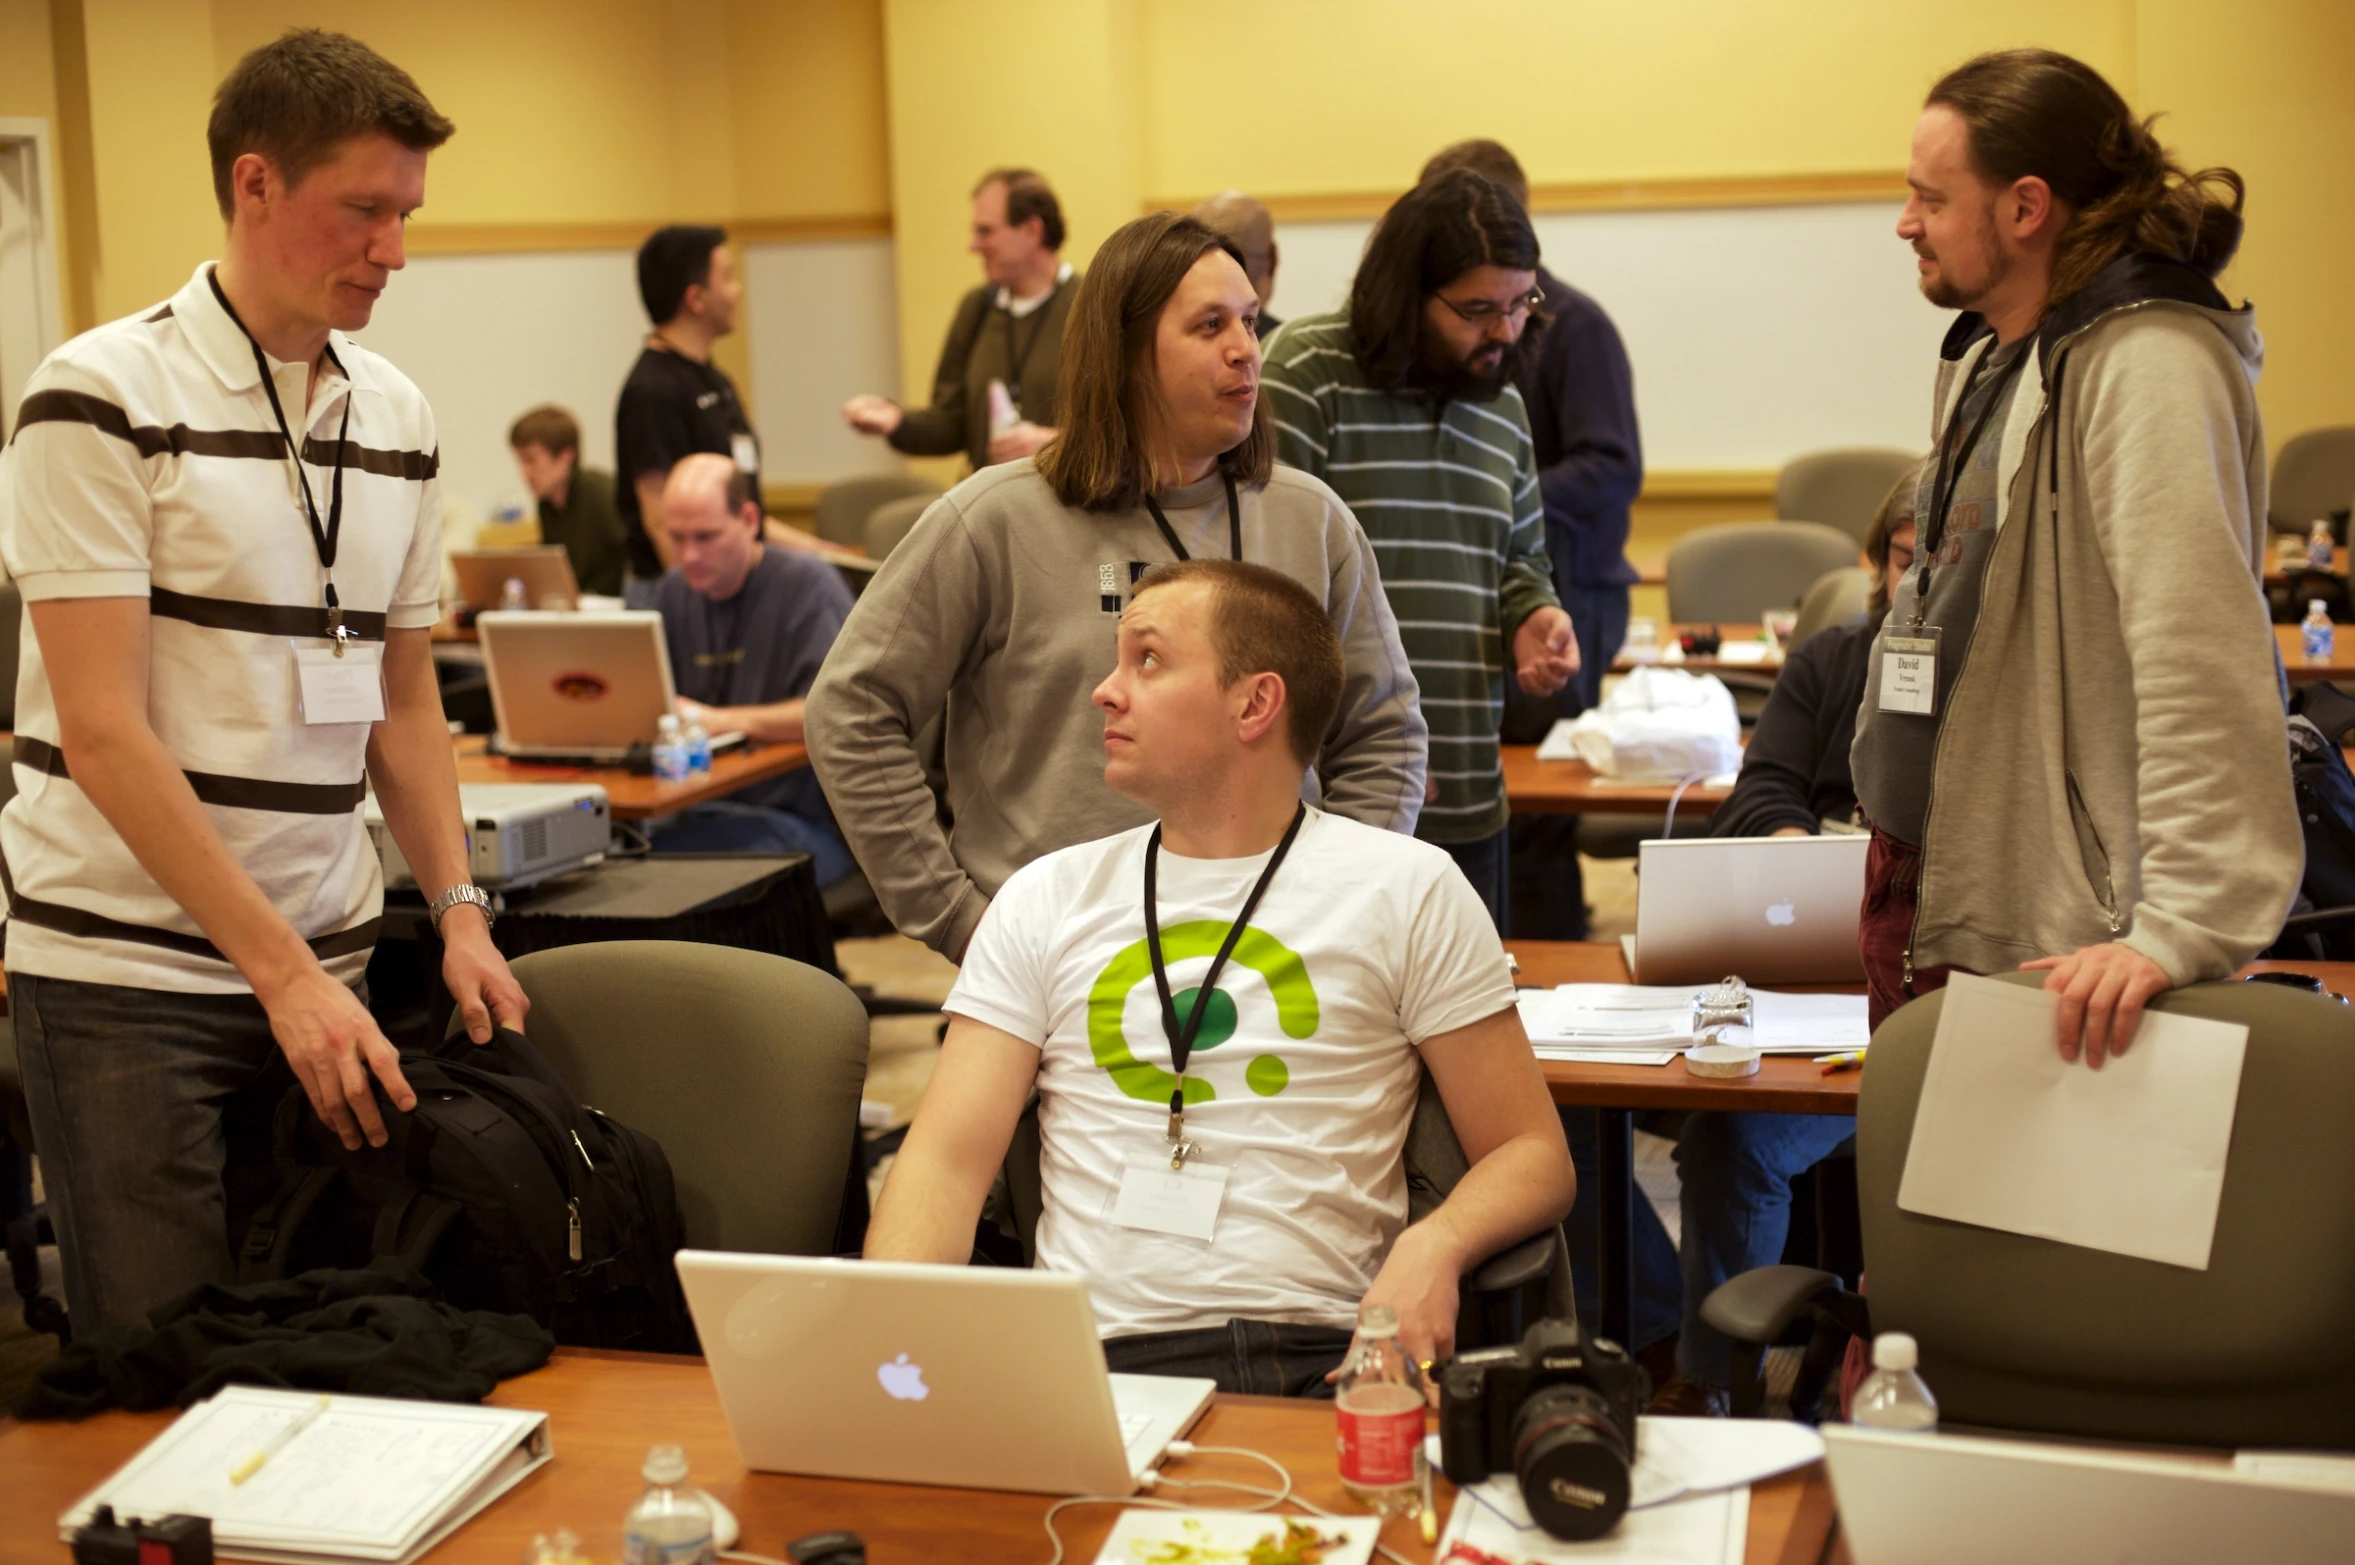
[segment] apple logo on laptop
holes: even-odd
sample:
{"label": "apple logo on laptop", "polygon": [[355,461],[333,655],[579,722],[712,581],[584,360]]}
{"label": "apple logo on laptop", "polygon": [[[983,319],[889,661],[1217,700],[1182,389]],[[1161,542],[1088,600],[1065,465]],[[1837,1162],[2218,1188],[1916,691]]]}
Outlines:
{"label": "apple logo on laptop", "polygon": [[1785,927],[1793,925],[1796,918],[1795,907],[1792,899],[1786,898],[1780,902],[1769,905],[1765,910],[1765,919],[1770,926]]}
{"label": "apple logo on laptop", "polygon": [[928,1397],[930,1388],[924,1384],[922,1367],[910,1363],[908,1355],[902,1352],[894,1361],[880,1365],[876,1375],[884,1390],[894,1399],[922,1401]]}

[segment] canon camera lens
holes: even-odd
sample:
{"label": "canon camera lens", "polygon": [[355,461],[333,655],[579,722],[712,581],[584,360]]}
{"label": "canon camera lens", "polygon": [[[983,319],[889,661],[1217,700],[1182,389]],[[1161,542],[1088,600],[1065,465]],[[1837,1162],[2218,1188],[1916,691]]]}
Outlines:
{"label": "canon camera lens", "polygon": [[1627,1442],[1613,1421],[1606,1399],[1589,1386],[1557,1382],[1536,1392],[1519,1408],[1513,1423],[1514,1468],[1531,1517],[1551,1536],[1567,1541],[1584,1541],[1602,1536],[1613,1528],[1627,1509],[1630,1490],[1630,1462]]}

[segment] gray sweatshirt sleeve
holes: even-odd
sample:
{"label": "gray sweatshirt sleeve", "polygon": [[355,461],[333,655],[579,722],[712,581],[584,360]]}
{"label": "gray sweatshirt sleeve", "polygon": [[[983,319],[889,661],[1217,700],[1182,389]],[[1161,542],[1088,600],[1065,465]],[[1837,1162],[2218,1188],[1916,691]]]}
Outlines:
{"label": "gray sweatshirt sleeve", "polygon": [[946,497],[932,505],[854,605],[806,701],[806,738],[813,766],[844,836],[894,926],[957,961],[988,902],[954,856],[916,747],[915,735],[946,709],[949,691],[976,645],[987,616],[982,572],[960,515]]}
{"label": "gray sweatshirt sleeve", "polygon": [[[2263,459],[2253,408],[2235,408],[2235,392],[2247,399],[2245,372],[2218,331],[2189,313],[2164,310],[2085,358],[2083,378],[2072,364],[2063,385],[2069,401],[2110,412],[2089,421],[2084,440],[2084,477],[2099,545],[2117,593],[2138,722],[2137,812],[2142,851],[2140,894],[2122,941],[2159,965],[2176,985],[2227,977],[2275,937],[2300,884],[2304,849],[2289,772],[2272,632],[2252,566],[2247,463]],[[2239,450],[2234,431],[2246,428],[2258,450]]]}
{"label": "gray sweatshirt sleeve", "polygon": [[1342,700],[1326,738],[1318,766],[1326,809],[1370,826],[1412,834],[1423,802],[1428,758],[1428,727],[1419,707],[1419,688],[1407,660],[1368,537],[1341,501],[1328,499],[1327,534],[1332,573],[1327,608],[1342,641],[1346,668]]}

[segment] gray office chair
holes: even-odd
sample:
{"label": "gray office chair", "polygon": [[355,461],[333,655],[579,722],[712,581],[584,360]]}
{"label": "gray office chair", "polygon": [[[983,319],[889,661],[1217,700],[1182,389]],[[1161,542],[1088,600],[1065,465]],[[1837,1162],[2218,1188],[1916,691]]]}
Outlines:
{"label": "gray office chair", "polygon": [[1665,565],[1669,619],[1678,624],[1729,622],[1756,623],[1766,610],[1795,609],[1808,589],[1827,572],[1859,563],[1858,540],[1835,528],[1808,521],[1730,523],[1701,527],[1686,533],[1671,549]]}
{"label": "gray office chair", "polygon": [[[1541,1318],[1576,1320],[1569,1255],[1563,1231],[1558,1224],[1499,1252],[1464,1277],[1458,1327],[1458,1350],[1520,1341],[1528,1326]],[[982,1227],[1007,1242],[998,1254],[1011,1264],[1035,1264],[1034,1233],[1043,1205],[1038,1111],[1035,1097],[1020,1119],[999,1179],[986,1203]],[[1436,1209],[1470,1167],[1431,1076],[1424,1071],[1404,1151],[1411,1224]]]}
{"label": "gray office chair", "polygon": [[867,521],[879,507],[891,501],[918,496],[931,497],[941,493],[939,486],[913,474],[893,473],[857,477],[830,484],[817,496],[813,527],[818,537],[838,545],[865,546]]}
{"label": "gray office chair", "polygon": [[[1944,995],[1934,993],[1903,1008],[1875,1034],[1859,1100],[1857,1171],[1868,1300],[1843,1292],[1831,1274],[1793,1266],[1766,1267],[1729,1280],[1705,1301],[1702,1318],[1743,1345],[1735,1372],[1737,1412],[1757,1408],[1756,1349],[1809,1307],[1853,1331],[1905,1330],[1919,1340],[1922,1372],[1949,1423],[2063,1436],[2195,1445],[2355,1449],[2355,1334],[2347,1326],[2355,1291],[2355,1013],[2333,999],[2266,984],[2203,984],[2162,997],[2153,1009],[2248,1024],[2250,1031],[2210,1264],[2199,1271],[1903,1212],[1895,1202]],[[2035,984],[2040,974],[2007,974],[2006,981]]]}
{"label": "gray office chair", "polygon": [[1785,520],[1808,520],[1838,528],[1861,544],[1893,485],[1919,460],[1918,455],[1889,448],[1849,448],[1812,452],[1793,459],[1780,470],[1776,483],[1776,517]]}
{"label": "gray office chair", "polygon": [[1789,645],[1795,648],[1823,629],[1859,624],[1866,618],[1873,574],[1864,567],[1844,566],[1819,578],[1802,599]]}
{"label": "gray office chair", "polygon": [[688,1244],[700,1248],[807,1255],[834,1253],[849,1173],[856,1166],[857,1116],[868,1056],[868,1022],[860,1003],[839,980],[810,966],[764,953],[684,942],[626,941],[582,944],[537,952],[515,960],[512,970],[532,1002],[526,1030],[531,1043],[561,1072],[581,1101],[659,1140],[672,1165]]}
{"label": "gray office chair", "polygon": [[2286,441],[2272,467],[2267,516],[2273,531],[2306,537],[2315,520],[2332,520],[2336,539],[2346,541],[2349,507],[2355,504],[2355,425],[2337,425],[2305,431]]}
{"label": "gray office chair", "polygon": [[869,517],[865,532],[864,543],[869,556],[879,561],[886,558],[908,534],[936,498],[936,494],[929,496],[915,496],[886,502]]}

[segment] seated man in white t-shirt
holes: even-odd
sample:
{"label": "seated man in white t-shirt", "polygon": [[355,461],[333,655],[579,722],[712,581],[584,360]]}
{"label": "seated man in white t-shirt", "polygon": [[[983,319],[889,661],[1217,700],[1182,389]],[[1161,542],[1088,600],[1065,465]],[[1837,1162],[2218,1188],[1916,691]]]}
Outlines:
{"label": "seated man in white t-shirt", "polygon": [[[1229,1391],[1310,1395],[1345,1356],[1361,1300],[1394,1305],[1408,1352],[1426,1361],[1451,1352],[1460,1277],[1469,1266],[1564,1217],[1574,1184],[1563,1135],[1518,1018],[1509,970],[1484,906],[1444,850],[1301,805],[1304,770],[1332,720],[1343,682],[1340,641],[1315,598],[1280,572],[1240,562],[1198,560],[1149,572],[1120,619],[1118,665],[1099,687],[1108,785],[1157,813],[1160,823],[1046,855],[1009,878],[977,930],[950,998],[943,1054],[869,1230],[871,1259],[960,1262],[970,1257],[977,1218],[1033,1087],[1040,1097],[1044,1207],[1035,1238],[1039,1266],[1086,1276],[1113,1370],[1208,1375]],[[1409,1228],[1402,1153],[1421,1067],[1428,1066],[1472,1167],[1441,1207]]]}

